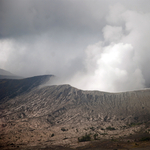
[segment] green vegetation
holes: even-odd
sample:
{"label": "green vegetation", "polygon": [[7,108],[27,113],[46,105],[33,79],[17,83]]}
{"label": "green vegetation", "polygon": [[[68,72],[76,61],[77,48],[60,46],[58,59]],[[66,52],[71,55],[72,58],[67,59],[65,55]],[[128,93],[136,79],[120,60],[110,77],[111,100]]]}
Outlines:
{"label": "green vegetation", "polygon": [[130,126],[128,127],[133,127],[137,125],[141,125],[143,123],[132,123],[128,125]]}
{"label": "green vegetation", "polygon": [[52,138],[54,136],[54,132],[51,136]]}
{"label": "green vegetation", "polygon": [[125,129],[127,126],[122,126],[121,128]]}
{"label": "green vegetation", "polygon": [[141,141],[150,141],[150,137],[144,137],[139,140]]}
{"label": "green vegetation", "polygon": [[111,141],[117,142],[116,141],[118,140],[113,138],[115,137],[111,137]]}
{"label": "green vegetation", "polygon": [[63,127],[60,129],[63,131],[68,131],[68,129],[66,129]]}
{"label": "green vegetation", "polygon": [[96,129],[93,127],[89,128],[93,131]]}
{"label": "green vegetation", "polygon": [[98,134],[97,133],[93,135],[94,139],[94,140],[98,140],[97,136],[98,138]]}
{"label": "green vegetation", "polygon": [[86,132],[85,136],[83,136],[80,138],[78,138],[78,142],[80,142],[91,141],[91,137],[89,133],[88,135]]}
{"label": "green vegetation", "polygon": [[62,140],[65,140],[69,138],[66,137]]}
{"label": "green vegetation", "polygon": [[109,130],[117,130],[113,127],[110,127],[110,126],[105,129]]}
{"label": "green vegetation", "polygon": [[108,133],[102,133],[99,135],[108,135]]}

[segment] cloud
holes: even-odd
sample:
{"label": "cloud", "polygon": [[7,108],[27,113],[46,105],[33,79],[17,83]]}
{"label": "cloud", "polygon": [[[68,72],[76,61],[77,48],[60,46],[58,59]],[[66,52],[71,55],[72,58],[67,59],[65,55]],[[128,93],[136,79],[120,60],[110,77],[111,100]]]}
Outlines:
{"label": "cloud", "polygon": [[148,40],[150,36],[149,32],[147,32],[150,24],[150,13],[145,13],[133,11],[123,8],[125,7],[118,5],[118,4],[110,7],[110,14],[106,17],[107,23],[105,27],[103,28],[103,32],[104,40],[92,45],[88,46],[86,50],[86,56],[85,65],[87,69],[87,74],[83,75],[81,80],[77,83],[74,82],[75,86],[84,89],[90,89],[94,90],[94,89],[106,91],[123,91],[139,89],[143,88],[150,84],[150,79],[149,74],[150,72],[147,65],[150,63],[149,57],[150,53],[149,47],[150,47]]}
{"label": "cloud", "polygon": [[108,0],[104,1],[90,0],[71,0],[73,1],[67,0],[49,1],[45,0],[41,1],[37,0],[16,0],[12,1],[2,0],[0,6],[0,48],[0,67],[20,76],[29,76],[45,74],[53,74],[60,78],[56,83],[67,83],[79,88],[90,90],[117,91],[122,91],[138,89],[146,87],[149,87],[150,83],[148,64],[150,63],[149,56],[150,53],[149,48],[150,46],[149,41],[150,37],[149,30],[150,22],[149,1],[147,0],[142,1],[138,0],[133,0],[129,2],[125,0]]}
{"label": "cloud", "polygon": [[[102,5],[98,5],[100,4],[94,0],[94,4],[93,4],[88,0],[87,1],[83,0],[83,2],[82,2],[78,0],[60,0],[56,1],[52,0],[46,1],[48,0],[39,1],[41,0],[15,0],[12,2],[6,0],[2,0],[0,5],[3,5],[1,12],[1,18],[0,25],[1,23],[0,31],[1,37],[16,37],[20,36],[38,34],[42,34],[43,32],[52,31],[50,32],[56,31],[54,32],[61,31],[59,32],[64,31],[70,32],[75,31],[81,33],[79,32],[87,31],[96,32],[98,26],[102,27],[102,23],[100,23],[103,17],[103,13],[107,7],[107,3],[103,2]],[[97,11],[94,11],[94,10],[96,6]]]}
{"label": "cloud", "polygon": [[[144,81],[142,73],[135,60],[134,59],[134,50],[131,44],[126,44],[120,43],[114,44],[116,43],[112,43],[108,46],[104,46],[103,43],[96,43],[95,45],[91,46],[88,47],[86,51],[87,58],[86,63],[87,69],[87,73],[83,75],[84,74],[79,74],[77,78],[75,75],[74,81],[75,80],[73,84],[77,87],[87,90],[95,90],[112,91],[110,92],[119,91],[123,91],[137,89],[144,87]],[[80,82],[75,82],[76,80],[77,79],[82,79],[78,81]],[[78,77],[82,75],[82,78]]]}
{"label": "cloud", "polygon": [[111,42],[111,41],[115,42],[119,41],[122,36],[123,36],[122,32],[123,30],[121,26],[117,27],[118,26],[114,26],[106,25],[103,30],[104,38],[105,40]]}
{"label": "cloud", "polygon": [[12,50],[11,47],[12,49],[12,42],[9,40],[1,40],[0,43],[0,49],[1,47],[0,54],[0,63],[2,68],[4,68],[6,63],[7,63],[9,55]]}
{"label": "cloud", "polygon": [[90,1],[84,2],[78,0],[69,1],[71,0],[51,1],[43,0],[42,2],[37,0],[16,0],[12,2],[8,1],[0,1],[3,6],[1,10],[0,29],[0,39],[6,43],[12,43],[8,46],[11,50],[4,54],[7,55],[7,61],[0,65],[1,68],[8,70],[12,72],[21,76],[29,76],[49,73],[54,74],[58,76],[67,76],[69,79],[72,74],[79,70],[84,70],[83,61],[84,54],[84,50],[89,43],[94,43],[98,39],[102,37],[99,33],[103,24],[103,11],[106,10],[102,7],[108,7],[104,1],[103,6],[99,5],[98,7],[96,4],[97,11],[93,11],[95,7],[96,0],[94,6]]}

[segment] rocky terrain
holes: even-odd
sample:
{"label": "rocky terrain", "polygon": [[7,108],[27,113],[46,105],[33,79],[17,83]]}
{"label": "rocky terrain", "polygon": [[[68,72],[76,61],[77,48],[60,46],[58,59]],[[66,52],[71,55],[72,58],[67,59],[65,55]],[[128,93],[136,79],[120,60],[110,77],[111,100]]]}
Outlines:
{"label": "rocky terrain", "polygon": [[[68,85],[62,85],[40,86],[49,80],[53,76],[39,76],[35,77],[17,80],[3,79],[0,80],[0,143],[1,149],[11,148],[18,149],[24,147],[31,147],[37,149],[36,145],[43,148],[51,146],[51,150],[55,146],[60,146],[72,148],[83,147],[90,144],[92,146],[101,144],[101,147],[108,148],[114,148],[109,146],[105,147],[108,140],[114,142],[132,142],[150,141],[150,89],[118,93],[111,93],[96,91],[83,91]],[[119,145],[115,143],[114,149]]]}

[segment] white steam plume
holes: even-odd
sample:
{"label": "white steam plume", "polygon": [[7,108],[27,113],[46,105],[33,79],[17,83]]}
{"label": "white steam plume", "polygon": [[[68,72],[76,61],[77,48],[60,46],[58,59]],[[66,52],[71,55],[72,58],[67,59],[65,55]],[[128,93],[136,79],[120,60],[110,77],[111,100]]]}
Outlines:
{"label": "white steam plume", "polygon": [[106,18],[108,24],[103,28],[103,32],[104,40],[97,43],[93,45],[89,45],[85,51],[86,55],[85,64],[87,72],[83,73],[80,72],[75,75],[71,82],[76,87],[88,90],[96,90],[111,91],[113,92],[118,91],[122,91],[140,89],[145,87],[145,82],[150,81],[149,70],[147,65],[150,64],[150,58],[149,60],[150,52],[150,41],[149,43],[150,35],[149,29],[150,23],[150,13],[145,13],[128,10],[122,6],[118,4],[110,7],[110,14]]}

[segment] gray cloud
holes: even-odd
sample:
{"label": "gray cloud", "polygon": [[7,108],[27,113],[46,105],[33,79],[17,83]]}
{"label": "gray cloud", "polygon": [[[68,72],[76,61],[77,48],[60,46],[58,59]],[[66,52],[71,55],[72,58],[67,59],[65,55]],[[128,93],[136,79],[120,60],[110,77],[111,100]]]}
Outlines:
{"label": "gray cloud", "polygon": [[[36,34],[46,32],[47,30],[52,31],[61,31],[61,30],[69,32],[73,30],[73,32],[93,32],[97,31],[98,26],[100,25],[102,26],[100,22],[104,15],[99,12],[103,12],[104,10],[103,6],[106,7],[106,3],[97,7],[101,10],[94,11],[96,12],[93,11],[94,9],[89,1],[85,2],[86,1],[80,2],[79,0],[75,1],[75,0],[71,1],[67,0],[56,1],[52,0],[48,1],[46,0],[42,1],[32,0],[33,1],[27,0],[16,0],[12,2],[5,0],[1,2],[3,3],[2,16],[1,25],[2,23],[1,31],[1,35],[5,37],[12,36],[18,36],[28,34]],[[95,3],[97,3],[96,0]],[[95,13],[90,13],[93,12]]]}
{"label": "gray cloud", "polygon": [[137,89],[149,86],[150,84],[149,70],[147,66],[149,62],[149,49],[150,45],[148,40],[150,35],[148,31],[150,23],[149,0],[133,0],[129,2],[125,0],[82,0],[41,0],[16,0],[12,1],[6,0],[0,0],[0,11],[0,68],[8,70],[15,74],[23,76],[29,76],[43,74],[54,74],[62,78],[61,83],[69,83],[74,86],[84,89],[93,89],[109,91],[120,91]]}

